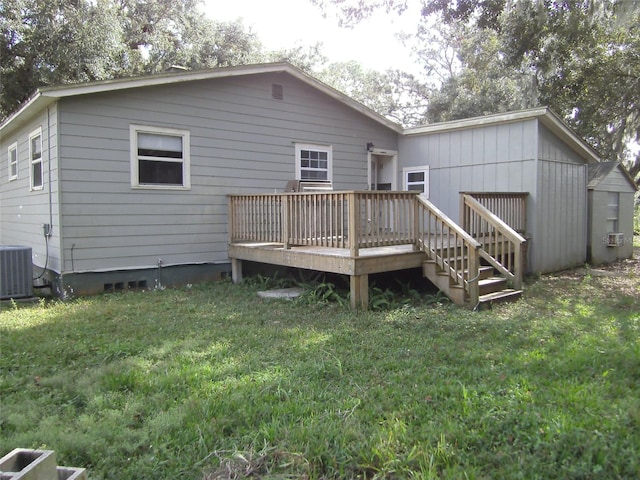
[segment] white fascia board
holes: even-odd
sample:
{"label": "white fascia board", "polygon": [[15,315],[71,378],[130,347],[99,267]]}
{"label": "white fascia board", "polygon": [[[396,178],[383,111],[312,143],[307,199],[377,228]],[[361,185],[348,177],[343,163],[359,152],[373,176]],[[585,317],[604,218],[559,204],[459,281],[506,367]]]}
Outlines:
{"label": "white fascia board", "polygon": [[561,139],[575,151],[583,157],[589,163],[596,163],[602,161],[602,159],[598,153],[583,139],[564,123],[556,114],[549,110],[545,114],[538,119],[545,127],[551,131]]}
{"label": "white fascia board", "polygon": [[41,110],[55,101],[56,100],[43,97],[39,91],[37,91],[16,110],[0,123],[0,139],[22,125],[26,121],[31,118],[30,114]]}
{"label": "white fascia board", "polygon": [[597,152],[592,148],[554,113],[548,107],[542,107],[501,114],[496,114],[433,124],[410,128],[404,130],[405,136],[420,135],[461,130],[494,125],[510,123],[526,120],[537,119],[547,128],[560,138],[589,163],[599,162],[601,159]]}
{"label": "white fascia board", "polygon": [[497,124],[502,124],[536,118],[546,114],[548,110],[546,107],[519,111],[499,114],[495,114],[465,119],[456,120],[409,128],[403,130],[406,136],[460,130]]}
{"label": "white fascia board", "polygon": [[219,78],[249,75],[261,73],[272,73],[286,71],[285,64],[260,64],[256,65],[211,69],[191,72],[167,73],[131,78],[123,78],[87,83],[40,88],[42,95],[59,98],[138,88],[150,86],[164,85]]}

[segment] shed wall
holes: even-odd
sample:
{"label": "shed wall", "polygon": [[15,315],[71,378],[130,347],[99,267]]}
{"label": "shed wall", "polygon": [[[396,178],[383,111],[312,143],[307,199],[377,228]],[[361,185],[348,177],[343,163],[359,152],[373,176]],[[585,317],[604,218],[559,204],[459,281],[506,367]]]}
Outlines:
{"label": "shed wall", "polygon": [[[588,249],[590,262],[595,265],[614,262],[620,259],[631,258],[633,254],[633,237],[634,191],[628,180],[618,168],[614,168],[611,172],[596,185],[593,189],[589,190],[589,244]],[[624,245],[617,247],[607,247],[607,234],[610,233],[607,226],[608,208],[608,192],[619,192],[618,233],[624,233]]]}
{"label": "shed wall", "polygon": [[536,226],[530,243],[532,267],[532,271],[542,273],[561,270],[582,264],[586,261],[587,243],[587,197],[586,193],[587,175],[587,164],[575,164],[541,159],[539,163],[538,176],[538,201],[535,216]]}
{"label": "shed wall", "polygon": [[[28,246],[32,248],[33,265],[44,268],[59,272],[61,267],[60,246],[60,230],[58,200],[58,181],[57,106],[54,104],[19,128],[4,135],[0,142],[0,244]],[[42,137],[43,185],[41,190],[31,190],[29,148],[29,134],[41,127]],[[8,158],[8,147],[17,141],[18,167],[17,179],[9,181]],[[43,232],[43,224],[52,224],[52,235],[48,239],[48,248]],[[34,273],[40,274],[37,269]]]}
{"label": "shed wall", "polygon": [[[397,133],[286,74],[265,74],[197,82],[187,85],[169,85],[72,98],[61,103],[62,215],[64,232],[65,272],[137,268],[155,268],[159,260],[165,265],[227,262],[227,193],[266,193],[283,190],[287,181],[295,176],[295,142],[333,145],[333,180],[335,189],[365,189],[367,176],[366,142],[373,142],[383,148],[397,149]],[[130,181],[129,124],[189,129],[191,141],[191,190],[132,190]],[[273,82],[282,85],[284,98],[278,101],[271,96]]]}
{"label": "shed wall", "polygon": [[535,200],[536,158],[536,144],[530,140],[535,136],[536,120],[527,121],[488,126],[471,129],[408,136],[400,139],[400,176],[403,167],[429,165],[430,200],[440,209],[455,221],[459,221],[459,195],[460,191],[515,192],[531,192],[528,209]]}

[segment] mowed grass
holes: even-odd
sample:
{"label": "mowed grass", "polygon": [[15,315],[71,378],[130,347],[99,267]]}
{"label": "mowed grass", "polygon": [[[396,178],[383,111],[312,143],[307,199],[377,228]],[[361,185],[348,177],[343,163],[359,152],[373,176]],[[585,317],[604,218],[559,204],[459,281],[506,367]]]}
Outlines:
{"label": "mowed grass", "polygon": [[256,295],[259,285],[223,282],[182,289],[107,295],[26,306],[4,305],[0,315],[0,456],[17,447],[54,449],[59,464],[87,468],[90,479],[144,479],[319,478],[590,479],[640,478],[640,280],[635,269],[617,276],[567,275],[546,276],[527,282],[524,300],[475,314],[449,304],[410,302],[385,311],[352,313],[341,304],[319,302],[316,295],[293,301],[260,300]]}

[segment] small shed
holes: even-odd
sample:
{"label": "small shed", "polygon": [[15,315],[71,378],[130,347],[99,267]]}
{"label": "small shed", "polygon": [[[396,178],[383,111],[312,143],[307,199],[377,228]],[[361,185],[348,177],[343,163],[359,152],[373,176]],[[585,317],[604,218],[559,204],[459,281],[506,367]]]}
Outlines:
{"label": "small shed", "polygon": [[604,162],[588,165],[588,229],[587,260],[594,265],[614,262],[618,260],[631,257],[633,253],[633,233],[634,195],[637,190],[637,186],[624,166],[617,162]]}

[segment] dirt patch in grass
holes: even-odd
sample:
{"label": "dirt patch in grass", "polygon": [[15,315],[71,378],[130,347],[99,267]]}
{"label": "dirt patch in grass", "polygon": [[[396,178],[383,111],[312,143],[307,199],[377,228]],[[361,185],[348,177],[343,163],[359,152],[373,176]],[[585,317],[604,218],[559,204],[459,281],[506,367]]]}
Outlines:
{"label": "dirt patch in grass", "polygon": [[587,295],[594,299],[608,297],[637,297],[640,293],[640,247],[635,247],[632,258],[624,259],[608,265],[584,266],[544,275],[540,279],[542,285],[566,288],[565,293],[573,291],[571,285],[579,283],[583,285],[587,282],[592,287],[581,291],[581,295]]}

